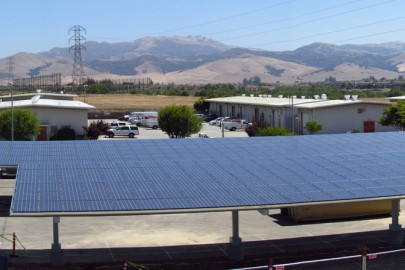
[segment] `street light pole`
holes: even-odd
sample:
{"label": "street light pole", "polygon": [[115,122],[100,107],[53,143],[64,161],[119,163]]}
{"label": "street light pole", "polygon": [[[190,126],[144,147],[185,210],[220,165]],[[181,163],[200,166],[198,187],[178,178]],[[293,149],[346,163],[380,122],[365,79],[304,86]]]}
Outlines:
{"label": "street light pole", "polygon": [[13,102],[14,104],[13,99],[13,83],[11,82],[9,82],[9,84],[11,92],[11,141],[14,141],[14,107]]}

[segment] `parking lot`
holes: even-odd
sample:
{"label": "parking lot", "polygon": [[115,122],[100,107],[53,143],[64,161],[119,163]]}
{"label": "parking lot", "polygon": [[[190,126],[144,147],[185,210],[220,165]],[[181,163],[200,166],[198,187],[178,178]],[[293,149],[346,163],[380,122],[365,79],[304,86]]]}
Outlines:
{"label": "parking lot", "polygon": [[[103,140],[120,140],[124,139],[128,140],[128,139],[132,140],[141,139],[167,139],[169,138],[166,133],[165,133],[160,129],[153,129],[140,126],[139,129],[139,135],[138,135],[131,139],[127,137],[119,137],[109,138],[106,136],[102,136],[98,139]],[[218,126],[210,126],[208,123],[204,122],[203,127],[200,133],[205,133],[212,138],[220,138],[225,137],[223,138],[236,137],[248,137],[243,129],[239,129],[235,131],[224,130],[222,137],[222,129]],[[126,122],[124,121],[120,121],[113,119],[107,119],[102,121],[113,122]],[[193,134],[190,138],[198,138],[198,134]],[[132,124],[126,121],[127,125],[131,125]]]}

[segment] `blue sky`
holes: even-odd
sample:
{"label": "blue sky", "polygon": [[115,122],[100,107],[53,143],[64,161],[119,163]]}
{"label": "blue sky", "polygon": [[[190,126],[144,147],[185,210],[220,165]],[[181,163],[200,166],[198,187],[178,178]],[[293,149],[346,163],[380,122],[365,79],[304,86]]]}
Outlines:
{"label": "blue sky", "polygon": [[208,37],[225,44],[251,48],[257,48],[274,51],[294,50],[299,47],[316,42],[324,42],[338,45],[351,44],[380,43],[394,41],[405,41],[405,0],[278,0],[153,0],[87,0],[83,1],[73,0],[17,0],[2,2],[1,7],[2,12],[0,28],[2,36],[0,48],[0,59],[21,52],[36,53],[49,50],[54,47],[70,47],[69,39],[72,35],[68,30],[77,24],[85,28],[87,33],[82,35],[89,41],[107,42],[111,43],[131,41],[148,36],[179,36],[198,35]]}

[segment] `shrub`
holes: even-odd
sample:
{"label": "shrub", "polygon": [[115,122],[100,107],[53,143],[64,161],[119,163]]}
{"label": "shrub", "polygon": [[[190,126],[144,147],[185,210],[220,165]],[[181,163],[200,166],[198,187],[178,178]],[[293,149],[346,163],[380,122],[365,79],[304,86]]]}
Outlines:
{"label": "shrub", "polygon": [[61,129],[57,132],[57,136],[58,140],[74,140],[76,139],[76,135],[74,130],[73,129],[63,128],[65,129]]}

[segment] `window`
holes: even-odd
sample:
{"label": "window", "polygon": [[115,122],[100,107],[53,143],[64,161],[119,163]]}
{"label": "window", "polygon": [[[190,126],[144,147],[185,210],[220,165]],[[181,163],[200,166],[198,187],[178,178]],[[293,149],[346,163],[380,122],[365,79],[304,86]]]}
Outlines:
{"label": "window", "polygon": [[358,114],[362,114],[363,110],[362,108],[358,108]]}
{"label": "window", "polygon": [[50,129],[50,134],[51,136],[56,135],[57,131],[57,126],[51,126]]}
{"label": "window", "polygon": [[121,130],[129,130],[129,127],[125,126],[121,127]]}

